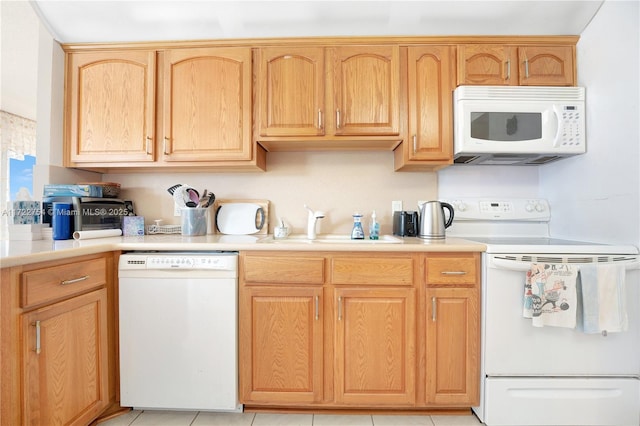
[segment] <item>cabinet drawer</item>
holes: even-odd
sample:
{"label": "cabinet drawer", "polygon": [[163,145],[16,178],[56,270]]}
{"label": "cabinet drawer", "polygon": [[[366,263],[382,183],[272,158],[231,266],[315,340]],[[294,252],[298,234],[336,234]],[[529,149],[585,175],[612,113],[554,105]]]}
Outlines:
{"label": "cabinet drawer", "polygon": [[106,258],[97,258],[88,260],[38,269],[22,273],[21,282],[21,307],[25,308],[66,298],[106,284],[107,277]]}
{"label": "cabinet drawer", "polygon": [[244,258],[244,283],[268,283],[291,284],[324,284],[324,258],[318,257],[289,257],[267,256],[248,256]]}
{"label": "cabinet drawer", "polygon": [[426,277],[427,285],[439,284],[460,285],[475,285],[478,281],[478,260],[476,256],[469,256],[467,257],[427,257],[426,262]]}
{"label": "cabinet drawer", "polygon": [[332,284],[352,284],[375,285],[413,285],[413,258],[383,258],[369,257],[365,258],[343,257],[337,257],[332,259],[331,270],[331,280]]}

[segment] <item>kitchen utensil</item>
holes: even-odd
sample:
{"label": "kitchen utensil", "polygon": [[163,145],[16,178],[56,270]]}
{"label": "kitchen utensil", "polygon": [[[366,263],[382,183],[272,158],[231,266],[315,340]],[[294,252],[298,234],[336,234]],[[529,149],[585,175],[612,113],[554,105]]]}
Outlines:
{"label": "kitchen utensil", "polygon": [[182,184],[176,184],[167,189],[168,192],[172,195],[173,195],[176,189],[182,186]]}
{"label": "kitchen utensil", "polygon": [[173,188],[173,198],[175,202],[179,208],[193,208],[197,206],[199,201],[199,195],[197,191],[188,185],[182,184],[180,186]]}
{"label": "kitchen utensil", "polygon": [[199,207],[202,208],[207,208],[211,206],[214,203],[215,199],[215,194],[212,193],[205,189],[203,194],[200,199],[199,203]]}
{"label": "kitchen utensil", "polygon": [[220,206],[216,212],[216,225],[219,231],[224,234],[242,235],[249,234],[253,234],[261,230],[265,224],[265,212],[263,208],[257,204],[251,203],[228,203]]}
{"label": "kitchen utensil", "polygon": [[[445,229],[452,225],[454,214],[454,210],[452,206],[446,202],[434,201],[429,201],[420,205],[420,220],[418,237],[426,239],[445,239]],[[448,218],[445,220],[444,209],[448,210],[449,214]]]}
{"label": "kitchen utensil", "polygon": [[186,191],[187,195],[189,199],[193,204],[193,207],[196,207],[199,203],[199,195],[198,191],[192,188],[187,188]]}

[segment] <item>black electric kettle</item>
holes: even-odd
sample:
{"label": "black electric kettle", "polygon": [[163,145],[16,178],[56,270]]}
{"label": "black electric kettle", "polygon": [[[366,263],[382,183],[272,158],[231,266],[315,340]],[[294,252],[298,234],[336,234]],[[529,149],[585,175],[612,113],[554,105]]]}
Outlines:
{"label": "black electric kettle", "polygon": [[[420,205],[420,223],[418,237],[426,239],[445,239],[445,229],[452,225],[454,214],[454,210],[452,206],[446,202],[434,201],[429,201]],[[448,210],[448,217],[445,221],[445,209]]]}

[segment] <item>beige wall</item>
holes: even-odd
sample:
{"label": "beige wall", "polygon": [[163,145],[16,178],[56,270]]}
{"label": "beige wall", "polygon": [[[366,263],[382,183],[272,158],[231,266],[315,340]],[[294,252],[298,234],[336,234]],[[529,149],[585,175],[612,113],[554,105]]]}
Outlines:
{"label": "beige wall", "polygon": [[316,210],[323,210],[327,215],[318,228],[320,233],[350,233],[353,212],[358,211],[364,215],[366,226],[371,213],[375,208],[383,235],[392,231],[391,200],[403,200],[405,210],[417,210],[416,201],[435,199],[437,192],[437,174],[427,172],[398,173],[393,171],[393,152],[311,152],[307,153],[269,153],[267,159],[267,173],[199,173],[107,174],[103,176],[103,181],[114,181],[122,184],[122,198],[134,200],[137,215],[145,216],[145,223],[153,223],[153,219],[164,219],[166,224],[170,223],[179,224],[179,218],[173,216],[173,201],[166,189],[175,184],[190,184],[200,191],[206,188],[215,193],[218,199],[254,198],[267,199],[271,201],[270,232],[277,217],[283,216],[296,233],[305,233],[307,213],[303,206],[305,203]]}

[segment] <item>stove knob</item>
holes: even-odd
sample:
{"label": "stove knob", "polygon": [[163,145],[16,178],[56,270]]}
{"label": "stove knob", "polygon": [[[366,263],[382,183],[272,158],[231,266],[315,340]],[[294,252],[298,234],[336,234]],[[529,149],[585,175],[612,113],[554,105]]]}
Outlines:
{"label": "stove knob", "polygon": [[545,208],[544,204],[540,203],[536,203],[535,208],[537,212],[542,212],[546,209]]}
{"label": "stove knob", "polygon": [[458,202],[455,206],[456,210],[463,212],[467,210],[467,206],[464,202],[460,201],[462,202]]}
{"label": "stove knob", "polygon": [[534,209],[534,208],[533,204],[529,203],[528,202],[525,206],[525,210],[528,212],[532,212]]}

